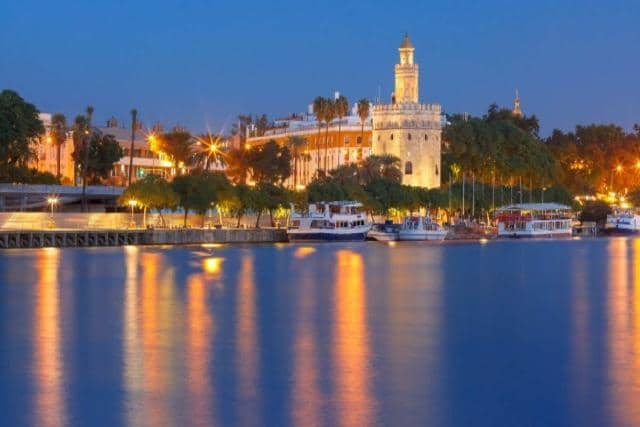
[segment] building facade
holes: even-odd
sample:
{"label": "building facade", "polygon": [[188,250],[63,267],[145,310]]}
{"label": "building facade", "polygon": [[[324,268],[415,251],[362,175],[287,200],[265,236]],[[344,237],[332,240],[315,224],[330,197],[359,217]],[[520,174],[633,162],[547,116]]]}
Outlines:
{"label": "building facade", "polygon": [[377,104],[372,107],[372,153],[378,155],[386,154],[398,157],[401,162],[402,184],[431,188],[439,187],[441,182],[441,148],[442,112],[440,104],[423,104],[419,102],[419,68],[414,59],[415,50],[406,34],[399,49],[399,63],[395,65],[395,91],[389,104]]}
{"label": "building facade", "polygon": [[291,137],[299,137],[304,139],[304,144],[299,148],[290,147],[293,155],[292,176],[287,183],[305,186],[312,181],[318,171],[331,170],[345,164],[356,163],[367,157],[371,154],[371,120],[369,116],[363,123],[357,113],[357,107],[355,104],[347,116],[332,121],[327,129],[325,123],[319,123],[312,113],[298,114],[274,121],[275,127],[266,131],[264,135],[247,137],[247,149],[273,140],[282,145],[290,145]]}

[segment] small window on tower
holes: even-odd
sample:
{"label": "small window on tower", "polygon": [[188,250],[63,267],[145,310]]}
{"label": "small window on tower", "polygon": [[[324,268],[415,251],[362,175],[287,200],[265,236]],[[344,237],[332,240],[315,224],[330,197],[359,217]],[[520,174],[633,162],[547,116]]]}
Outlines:
{"label": "small window on tower", "polygon": [[[356,139],[356,144],[361,144],[362,140],[361,136],[357,136]],[[380,140],[380,136],[378,136],[378,140]]]}
{"label": "small window on tower", "polygon": [[439,173],[438,165],[436,162],[435,167],[435,174],[436,176],[440,174]]}
{"label": "small window on tower", "polygon": [[411,140],[412,138],[412,136],[410,132],[408,135],[408,140]]}
{"label": "small window on tower", "polygon": [[427,141],[428,139],[428,135],[426,134],[424,134],[424,140]]}
{"label": "small window on tower", "polygon": [[391,140],[395,139],[393,138],[393,134],[390,134],[390,140]]}
{"label": "small window on tower", "polygon": [[407,161],[405,164],[405,175],[412,175],[412,163],[411,161]]}

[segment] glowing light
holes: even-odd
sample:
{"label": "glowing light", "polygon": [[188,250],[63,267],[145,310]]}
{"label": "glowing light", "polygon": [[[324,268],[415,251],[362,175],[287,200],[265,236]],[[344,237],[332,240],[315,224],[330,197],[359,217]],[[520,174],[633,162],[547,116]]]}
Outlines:
{"label": "glowing light", "polygon": [[200,245],[202,246],[200,247],[205,248],[219,248],[223,246],[222,244],[218,243],[205,243]]}
{"label": "glowing light", "polygon": [[300,191],[305,189],[305,186],[302,184],[297,184],[296,187],[297,190]]}
{"label": "glowing light", "polygon": [[397,243],[396,241],[388,241],[387,244],[390,247],[396,247]]}
{"label": "glowing light", "polygon": [[316,252],[316,248],[309,246],[301,246],[296,249],[294,253],[294,257],[300,259],[304,258]]}
{"label": "glowing light", "polygon": [[488,243],[490,241],[486,238],[482,238],[478,240],[481,245],[484,245]]}
{"label": "glowing light", "polygon": [[624,168],[620,165],[617,165],[616,168],[616,172],[620,173],[623,169]]}
{"label": "glowing light", "polygon": [[53,205],[57,204],[59,201],[59,199],[55,197],[49,197],[47,200],[48,204]]}
{"label": "glowing light", "polygon": [[138,200],[132,199],[127,202],[129,206],[134,207],[136,206],[138,202],[136,201]]}
{"label": "glowing light", "polygon": [[222,267],[222,263],[224,262],[224,258],[220,257],[212,257],[206,258],[203,262],[203,270],[210,274],[220,274]]}

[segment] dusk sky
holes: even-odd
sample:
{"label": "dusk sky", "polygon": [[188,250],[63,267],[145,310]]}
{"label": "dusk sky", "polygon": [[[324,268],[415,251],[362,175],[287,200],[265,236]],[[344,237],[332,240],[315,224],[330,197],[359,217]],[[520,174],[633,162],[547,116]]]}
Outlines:
{"label": "dusk sky", "polygon": [[238,113],[266,113],[270,118],[303,111],[315,96],[341,91],[352,102],[364,97],[375,99],[379,89],[385,102],[391,93],[398,47],[405,32],[409,32],[420,68],[421,101],[442,103],[444,111],[482,114],[491,102],[511,107],[515,88],[520,90],[523,111],[540,117],[544,136],[554,128],[570,129],[576,124],[615,122],[627,128],[640,121],[640,2],[636,1],[452,1],[250,1],[224,2],[202,1],[3,1],[0,5],[0,89],[13,88],[44,112],[63,112],[71,118],[93,104],[98,123],[113,115],[128,122],[128,111],[135,106],[143,123],[184,124],[194,131],[228,129]]}

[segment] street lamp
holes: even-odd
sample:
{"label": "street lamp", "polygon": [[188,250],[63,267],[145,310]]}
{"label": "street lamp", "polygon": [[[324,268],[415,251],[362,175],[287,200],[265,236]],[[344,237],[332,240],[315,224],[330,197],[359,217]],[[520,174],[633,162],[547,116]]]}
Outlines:
{"label": "street lamp", "polygon": [[51,228],[55,227],[54,214],[54,209],[55,205],[59,202],[58,198],[54,196],[47,198],[47,203],[49,204],[51,208],[49,222],[49,227]]}
{"label": "street lamp", "polygon": [[137,204],[137,201],[134,199],[132,199],[128,201],[129,206],[131,207],[130,222],[129,227],[131,228],[135,228],[137,224],[136,223],[134,219],[134,209]]}

